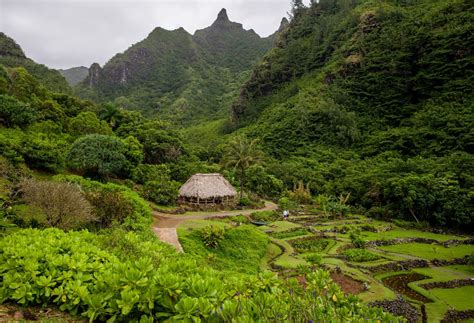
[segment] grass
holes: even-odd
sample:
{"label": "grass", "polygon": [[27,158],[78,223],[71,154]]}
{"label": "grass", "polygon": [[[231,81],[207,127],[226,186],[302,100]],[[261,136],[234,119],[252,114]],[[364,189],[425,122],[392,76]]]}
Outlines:
{"label": "grass", "polygon": [[446,248],[442,246],[420,243],[408,243],[402,244],[379,247],[379,249],[395,253],[406,254],[417,257],[430,260],[435,259],[439,259],[448,260],[456,258],[462,258],[467,255],[474,253],[474,246],[470,245],[461,245],[453,246]]}
{"label": "grass", "polygon": [[401,238],[422,238],[433,239],[439,241],[445,241],[453,239],[458,240],[466,239],[457,235],[439,234],[415,230],[411,230],[399,228],[395,228],[397,229],[390,230],[383,232],[375,233],[366,231],[362,231],[361,235],[363,239],[371,241],[372,240],[379,240]]}
{"label": "grass", "polygon": [[447,304],[455,309],[460,311],[465,310],[474,309],[474,304],[472,301],[472,297],[474,294],[474,286],[465,286],[457,288],[449,289],[442,289],[438,288],[430,290],[430,293]]}
{"label": "grass", "polygon": [[[432,278],[421,281],[419,282],[423,283],[434,282],[439,281],[437,282],[448,281],[458,279],[464,279],[469,278],[472,276],[461,270],[452,267],[461,267],[461,266],[444,266],[446,267],[438,267],[420,268],[416,268],[411,271],[413,271]],[[473,267],[465,265],[467,266],[462,266],[462,267],[470,267],[472,271]]]}
{"label": "grass", "polygon": [[301,225],[287,221],[276,221],[274,222],[273,222],[269,225],[259,227],[259,229],[263,231],[267,231],[280,232],[289,230],[295,228],[301,227]]}
{"label": "grass", "polygon": [[296,228],[291,230],[285,231],[276,232],[271,234],[272,237],[279,239],[286,239],[295,237],[309,235],[311,232],[307,229],[302,227],[300,228]]}
{"label": "grass", "polygon": [[[225,233],[224,238],[217,248],[208,248],[203,242],[199,228],[205,227],[210,222],[214,225],[220,225],[225,227],[224,224],[215,221],[209,221],[197,220],[188,222],[193,222],[193,230],[186,229],[182,227],[178,229],[179,240],[185,252],[196,257],[206,262],[211,266],[219,270],[226,270],[236,272],[254,274],[260,272],[262,258],[266,257],[269,241],[268,237],[253,227],[254,226],[244,225],[234,228],[228,228]],[[186,224],[189,228],[187,221]]]}
{"label": "grass", "polygon": [[284,250],[283,254],[275,260],[275,264],[282,267],[287,268],[293,269],[296,268],[300,265],[305,265],[309,264],[305,260],[298,257],[293,256],[294,252],[294,250],[292,246],[287,242],[283,240],[272,239],[273,242],[281,246]]}
{"label": "grass", "polygon": [[201,229],[209,225],[222,226],[220,227],[228,228],[232,225],[229,224],[221,221],[205,220],[187,220],[189,221],[182,222],[179,226],[179,227],[178,231],[186,229]]}
{"label": "grass", "polygon": [[267,247],[267,251],[264,258],[262,258],[261,265],[261,267],[262,271],[267,270],[268,270],[268,266],[270,261],[283,254],[283,252],[279,246],[273,242],[270,242]]}

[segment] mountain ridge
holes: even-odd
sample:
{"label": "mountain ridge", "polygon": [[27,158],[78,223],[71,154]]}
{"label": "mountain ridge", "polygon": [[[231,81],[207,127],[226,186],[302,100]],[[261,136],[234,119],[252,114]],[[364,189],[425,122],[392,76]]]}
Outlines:
{"label": "mountain ridge", "polygon": [[180,122],[188,122],[203,117],[222,116],[226,114],[237,91],[251,69],[273,44],[274,36],[262,38],[251,29],[245,30],[242,24],[230,21],[226,9],[221,9],[214,22],[208,27],[198,30],[191,34],[181,27],[173,30],[168,30],[161,27],[154,28],[145,39],[132,45],[126,50],[113,56],[103,67],[94,63],[89,70],[89,75],[76,88],[76,93],[83,97],[101,102],[112,101],[124,108],[140,110],[148,115],[155,115]]}
{"label": "mountain ridge", "polygon": [[27,57],[20,45],[14,40],[3,32],[0,32],[0,64],[9,67],[23,67],[32,75],[42,81],[47,88],[54,91],[70,93],[71,89],[66,80],[59,72],[44,65],[38,63]]}

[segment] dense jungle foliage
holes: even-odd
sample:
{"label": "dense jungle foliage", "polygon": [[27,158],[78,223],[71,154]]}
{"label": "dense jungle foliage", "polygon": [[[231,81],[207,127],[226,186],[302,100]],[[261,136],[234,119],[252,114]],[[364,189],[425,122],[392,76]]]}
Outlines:
{"label": "dense jungle foliage", "polygon": [[[261,198],[272,200],[282,209],[293,211],[303,204],[326,220],[340,220],[357,211],[373,218],[409,220],[424,225],[472,232],[474,223],[473,92],[473,35],[474,9],[468,0],[320,0],[307,7],[295,0],[290,24],[266,40],[228,20],[224,10],[212,26],[191,36],[183,29],[172,31],[157,28],[143,41],[94,71],[106,77],[93,79],[94,73],[75,90],[89,101],[72,95],[62,76],[28,59],[17,43],[0,33],[0,303],[49,306],[96,321],[254,321],[396,321],[395,317],[362,304],[358,298],[345,295],[324,270],[312,268],[304,283],[295,279],[281,279],[260,268],[275,238],[295,238],[286,245],[293,252],[307,253],[307,263],[321,264],[323,251],[336,241],[314,236],[309,228],[291,226],[269,236],[249,225],[251,217],[238,216],[235,227],[225,222],[195,229],[180,229],[180,239],[188,253],[182,255],[158,240],[152,231],[152,208],[176,204],[179,186],[195,173],[220,172],[241,191],[239,207],[263,205]],[[364,249],[366,241],[355,231],[348,234],[352,248],[342,251],[341,259],[361,262],[379,259],[378,255]],[[253,221],[274,222],[281,218],[273,211],[253,215]],[[251,72],[251,69],[273,41],[274,46]],[[163,120],[147,113],[159,109]],[[207,51],[195,50],[196,42]]]}
{"label": "dense jungle foliage", "polygon": [[275,47],[265,57],[242,89],[239,100],[234,103],[232,126],[251,137],[259,138],[268,158],[266,172],[280,179],[289,187],[302,180],[313,193],[334,196],[351,194],[349,203],[369,211],[373,216],[396,217],[429,222],[433,225],[456,227],[471,230],[474,222],[473,195],[474,160],[472,156],[474,137],[473,91],[474,66],[472,25],[474,21],[474,10],[471,3],[465,0],[407,1],[394,0],[368,1],[323,0],[308,7],[296,4],[290,25],[280,36]]}

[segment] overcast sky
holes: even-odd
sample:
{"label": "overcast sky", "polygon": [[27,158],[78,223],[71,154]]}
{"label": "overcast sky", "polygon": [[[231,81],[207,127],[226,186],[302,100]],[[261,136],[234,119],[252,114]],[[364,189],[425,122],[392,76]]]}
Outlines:
{"label": "overcast sky", "polygon": [[95,61],[102,65],[118,52],[122,52],[135,43],[145,38],[154,28],[159,26],[168,29],[183,27],[190,33],[208,26],[215,20],[220,9],[226,8],[230,20],[242,23],[245,29],[253,29],[262,36],[266,36],[274,32],[279,26],[281,20],[290,9],[290,0],[0,0],[0,30],[16,40],[28,56],[37,62],[55,68],[66,68],[78,66],[89,66]]}

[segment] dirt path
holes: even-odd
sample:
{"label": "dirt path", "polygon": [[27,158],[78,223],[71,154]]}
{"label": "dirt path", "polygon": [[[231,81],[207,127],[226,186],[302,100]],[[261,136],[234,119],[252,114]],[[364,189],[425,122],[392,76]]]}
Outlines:
{"label": "dirt path", "polygon": [[160,240],[166,243],[171,245],[176,248],[178,252],[183,252],[183,250],[178,238],[177,232],[176,228],[161,228],[153,227],[154,232]]}
{"label": "dirt path", "polygon": [[154,232],[160,240],[173,246],[180,252],[183,252],[182,246],[180,245],[176,229],[182,223],[189,220],[195,220],[212,218],[217,217],[225,217],[239,215],[249,215],[252,213],[260,211],[268,211],[275,210],[279,207],[274,203],[267,201],[265,203],[265,207],[261,209],[227,211],[209,212],[191,212],[187,214],[177,215],[172,215],[153,211],[154,220],[153,229]]}

